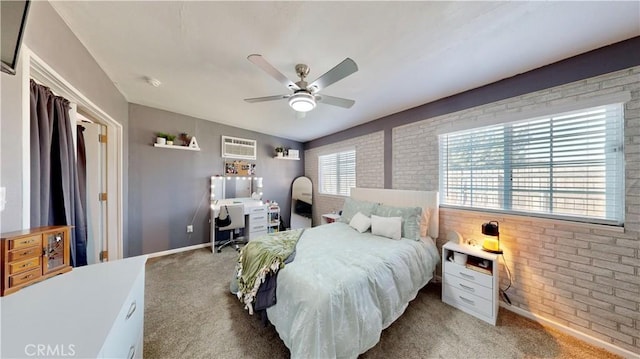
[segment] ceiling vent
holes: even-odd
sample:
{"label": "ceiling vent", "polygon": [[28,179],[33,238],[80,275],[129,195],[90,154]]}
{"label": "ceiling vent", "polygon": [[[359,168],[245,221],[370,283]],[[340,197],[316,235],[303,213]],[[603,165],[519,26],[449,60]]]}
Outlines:
{"label": "ceiling vent", "polygon": [[222,158],[230,158],[245,159],[256,160],[257,148],[257,141],[255,140],[245,139],[226,136],[222,136]]}

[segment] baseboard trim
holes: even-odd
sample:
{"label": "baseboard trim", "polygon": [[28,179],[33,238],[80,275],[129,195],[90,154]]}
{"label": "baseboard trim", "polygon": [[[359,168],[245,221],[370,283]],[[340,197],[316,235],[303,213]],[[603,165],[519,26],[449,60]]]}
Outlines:
{"label": "baseboard trim", "polygon": [[157,257],[183,252],[207,247],[211,247],[211,243],[203,243],[205,244],[200,244],[191,246],[178,248],[154,253],[148,254],[148,258],[152,258]]}
{"label": "baseboard trim", "polygon": [[564,333],[572,336],[598,347],[603,348],[615,354],[628,358],[640,359],[640,355],[614,345],[576,330],[540,316],[532,313],[521,308],[509,305],[503,302],[500,302],[500,306],[505,309],[532,320],[539,323],[552,327]]}

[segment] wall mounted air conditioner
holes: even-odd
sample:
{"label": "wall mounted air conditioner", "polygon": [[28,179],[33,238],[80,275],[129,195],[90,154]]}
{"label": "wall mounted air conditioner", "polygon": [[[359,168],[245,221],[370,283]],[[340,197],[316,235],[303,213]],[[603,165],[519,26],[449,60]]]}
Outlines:
{"label": "wall mounted air conditioner", "polygon": [[245,159],[256,160],[257,150],[257,141],[255,140],[245,139],[226,136],[222,136],[222,149],[221,153],[223,158],[228,158]]}

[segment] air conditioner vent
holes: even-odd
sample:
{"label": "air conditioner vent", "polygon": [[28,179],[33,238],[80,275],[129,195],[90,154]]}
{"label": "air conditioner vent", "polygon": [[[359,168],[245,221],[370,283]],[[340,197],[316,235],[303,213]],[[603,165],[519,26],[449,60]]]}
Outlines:
{"label": "air conditioner vent", "polygon": [[257,148],[257,141],[255,140],[245,139],[226,136],[222,136],[222,158],[228,158],[247,159],[256,160]]}

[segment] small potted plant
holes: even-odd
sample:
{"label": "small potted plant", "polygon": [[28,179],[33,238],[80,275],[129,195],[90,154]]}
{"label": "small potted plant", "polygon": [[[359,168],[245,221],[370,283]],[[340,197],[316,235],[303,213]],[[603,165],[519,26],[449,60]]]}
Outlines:
{"label": "small potted plant", "polygon": [[166,137],[166,144],[169,145],[173,145],[174,141],[176,137],[175,135],[171,135],[167,134]]}
{"label": "small potted plant", "polygon": [[158,132],[156,135],[156,143],[161,145],[165,145],[167,141],[167,134],[162,132]]}
{"label": "small potted plant", "polygon": [[284,157],[285,148],[283,146],[279,146],[275,148],[275,150],[277,157]]}

